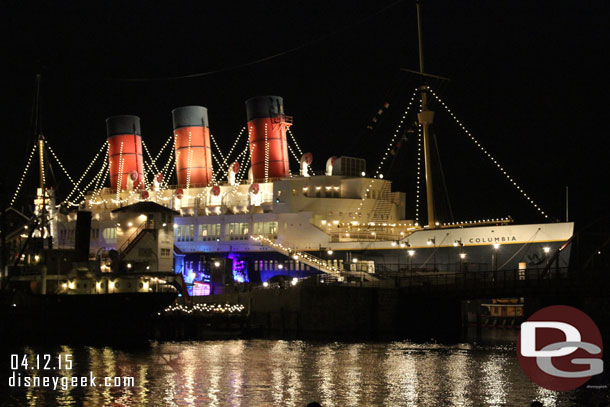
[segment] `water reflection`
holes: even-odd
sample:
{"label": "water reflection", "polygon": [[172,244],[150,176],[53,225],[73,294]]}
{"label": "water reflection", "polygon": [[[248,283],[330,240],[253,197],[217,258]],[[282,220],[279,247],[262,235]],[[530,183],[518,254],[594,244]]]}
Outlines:
{"label": "water reflection", "polygon": [[131,406],[305,406],[309,401],[318,400],[324,407],[355,406],[454,406],[467,407],[490,406],[527,406],[533,399],[541,400],[545,406],[588,405],[595,398],[595,405],[609,396],[598,390],[559,393],[542,390],[530,382],[521,372],[512,346],[481,346],[466,344],[443,345],[402,342],[380,343],[353,343],[269,340],[230,340],[220,341],[152,344],[149,348],[132,350],[94,347],[41,349],[23,348],[10,352],[25,354],[31,359],[41,353],[70,353],[74,359],[73,370],[63,369],[49,373],[41,370],[20,373],[31,375],[48,375],[68,378],[93,374],[101,382],[104,377],[134,376],[136,386],[70,388],[65,389],[11,388],[7,386],[8,380],[3,377],[0,399],[1,406],[79,405],[100,406],[114,405]]}

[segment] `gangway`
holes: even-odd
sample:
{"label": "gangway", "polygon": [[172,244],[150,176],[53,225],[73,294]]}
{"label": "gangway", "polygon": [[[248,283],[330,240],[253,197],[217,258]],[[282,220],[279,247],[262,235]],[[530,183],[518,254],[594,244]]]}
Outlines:
{"label": "gangway", "polygon": [[310,254],[292,249],[274,241],[263,235],[251,235],[251,239],[259,242],[263,245],[270,248],[295,260],[305,264],[324,273],[336,276],[346,276],[357,277],[369,281],[378,279],[368,273],[343,271],[329,264],[324,260]]}

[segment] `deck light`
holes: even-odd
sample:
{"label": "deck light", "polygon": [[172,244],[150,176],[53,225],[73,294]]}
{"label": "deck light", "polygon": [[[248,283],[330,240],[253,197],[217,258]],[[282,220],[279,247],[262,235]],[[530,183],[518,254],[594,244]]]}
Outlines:
{"label": "deck light", "polygon": [[550,252],[550,247],[546,246],[543,248],[544,253],[547,254]]}
{"label": "deck light", "polygon": [[334,253],[332,249],[328,249],[327,252],[328,255],[332,255]]}
{"label": "deck light", "polygon": [[412,257],[413,255],[414,257],[415,251],[415,250],[408,250],[408,255]]}

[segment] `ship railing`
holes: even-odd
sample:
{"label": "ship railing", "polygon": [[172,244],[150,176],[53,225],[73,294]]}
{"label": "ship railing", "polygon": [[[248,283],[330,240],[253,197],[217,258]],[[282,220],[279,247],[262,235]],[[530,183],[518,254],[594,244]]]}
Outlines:
{"label": "ship railing", "polygon": [[[376,266],[376,276],[381,278],[377,281],[364,282],[365,286],[376,287],[398,287],[407,289],[414,294],[418,293],[435,294],[440,296],[461,294],[473,298],[519,297],[529,293],[543,292],[547,293],[570,293],[579,290],[583,292],[589,290],[606,291],[610,281],[601,282],[592,280],[578,273],[572,272],[566,267],[548,269],[543,267],[539,268],[468,271],[454,272],[435,272],[412,265],[411,269],[399,275],[385,273]],[[327,279],[323,284],[330,284]]]}
{"label": "ship railing", "polygon": [[371,232],[360,232],[345,231],[341,232],[333,232],[329,233],[332,242],[340,242],[363,241],[368,241],[372,242],[379,241],[397,241],[404,238],[406,235],[394,234],[380,233],[374,232],[374,234]]}
{"label": "ship railing", "polygon": [[483,289],[491,288],[514,287],[517,285],[548,284],[553,281],[566,281],[575,278],[574,274],[569,273],[568,267],[550,269],[545,275],[546,268],[541,268],[517,269],[487,270],[483,270],[475,271],[465,270],[457,272],[419,272],[414,270],[404,276],[400,277],[401,285],[420,285],[424,284],[447,289],[458,286]]}

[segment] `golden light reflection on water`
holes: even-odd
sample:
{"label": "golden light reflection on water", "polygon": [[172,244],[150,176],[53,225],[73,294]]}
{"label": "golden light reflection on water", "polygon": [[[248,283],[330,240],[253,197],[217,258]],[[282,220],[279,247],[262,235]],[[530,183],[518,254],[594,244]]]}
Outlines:
{"label": "golden light reflection on water", "polygon": [[472,384],[472,379],[469,375],[470,368],[468,355],[466,351],[462,350],[458,350],[457,352],[448,356],[447,364],[445,364],[448,381],[450,385],[449,398],[448,400],[450,405],[465,407],[473,406],[472,401],[468,399],[469,388]]}
{"label": "golden light reflection on water", "polygon": [[[521,372],[513,348],[481,347],[466,344],[446,345],[403,342],[381,343],[356,343],[261,340],[218,341],[153,344],[149,349],[125,350],[109,348],[58,348],[53,351],[74,354],[74,369],[58,371],[56,376],[67,377],[92,374],[98,377],[111,376],[134,376],[135,387],[101,387],[52,391],[32,388],[18,392],[12,390],[9,404],[0,394],[0,405],[44,405],[52,400],[53,405],[122,406],[288,406],[301,407],[314,400],[326,407],[359,406],[456,406],[463,407],[527,405],[537,399],[551,407],[576,404],[571,402],[575,396],[574,392],[558,393],[543,390],[532,384]],[[32,358],[41,351],[34,349],[21,349]]]}
{"label": "golden light reflection on water", "polygon": [[317,353],[315,377],[319,378],[320,399],[324,406],[333,407],[335,406],[334,402],[335,396],[333,383],[334,363],[335,359],[333,350],[327,345],[320,348]]}
{"label": "golden light reflection on water", "polygon": [[485,400],[488,406],[492,407],[496,407],[504,406],[506,402],[506,391],[509,387],[506,378],[504,368],[504,357],[500,355],[494,355],[483,363],[482,368],[484,382]]}

